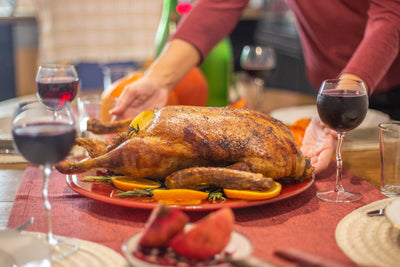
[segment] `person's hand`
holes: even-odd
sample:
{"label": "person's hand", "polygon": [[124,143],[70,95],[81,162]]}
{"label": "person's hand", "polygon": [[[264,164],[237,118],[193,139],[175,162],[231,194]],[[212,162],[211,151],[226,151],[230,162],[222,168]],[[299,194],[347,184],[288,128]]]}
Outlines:
{"label": "person's hand", "polygon": [[145,74],[145,76],[126,86],[124,90],[120,96],[116,107],[110,111],[113,116],[113,120],[121,120],[126,119],[133,118],[137,115],[143,111],[162,107],[167,104],[169,91],[158,84],[153,80],[149,78]]}
{"label": "person's hand", "polygon": [[201,55],[199,50],[191,43],[181,39],[173,39],[171,42],[167,43],[162,53],[146,71],[143,77],[126,86],[119,98],[117,106],[110,112],[114,116],[113,120],[119,120],[133,118],[141,112],[144,111],[162,107],[167,104],[169,94],[191,69],[200,63]]}
{"label": "person's hand", "polygon": [[332,159],[332,157],[335,151],[337,140],[337,133],[326,126],[322,122],[318,116],[315,116],[311,121],[309,125],[306,130],[303,141],[301,149],[302,153],[307,157],[310,158],[312,166],[315,168],[315,172],[319,173],[325,170],[328,166]]}

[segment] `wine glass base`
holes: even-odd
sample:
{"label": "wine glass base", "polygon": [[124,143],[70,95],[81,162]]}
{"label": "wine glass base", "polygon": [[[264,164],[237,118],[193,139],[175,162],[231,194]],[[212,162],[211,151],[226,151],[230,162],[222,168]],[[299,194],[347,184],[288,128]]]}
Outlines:
{"label": "wine glass base", "polygon": [[61,259],[69,256],[73,254],[78,251],[79,247],[79,246],[76,242],[69,240],[67,240],[61,237],[58,237],[55,239],[51,241],[56,241],[52,244],[49,244],[50,248],[50,259],[51,261]]}
{"label": "wine glass base", "polygon": [[363,197],[362,196],[361,194],[357,192],[343,191],[338,191],[330,190],[332,191],[321,192],[317,192],[316,195],[320,200],[331,202],[342,203],[354,202],[359,200]]}

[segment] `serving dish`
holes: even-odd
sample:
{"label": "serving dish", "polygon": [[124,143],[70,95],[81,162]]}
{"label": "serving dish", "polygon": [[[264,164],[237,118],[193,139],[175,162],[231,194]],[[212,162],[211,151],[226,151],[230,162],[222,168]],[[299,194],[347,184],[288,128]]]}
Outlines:
{"label": "serving dish", "polygon": [[[193,263],[193,266],[202,266],[204,265],[212,267],[227,267],[232,265],[226,263],[223,259],[227,254],[233,261],[238,260],[245,259],[250,256],[253,250],[253,247],[249,239],[245,236],[237,232],[232,232],[230,241],[229,243],[222,252],[215,256],[215,260],[213,261],[207,260],[207,265],[201,262],[197,262]],[[128,239],[122,246],[122,250],[129,263],[133,266],[151,267],[172,266],[176,266],[177,263],[172,264],[167,264],[168,261],[166,256],[148,257],[144,257],[142,253],[139,252],[138,248],[138,244],[143,232],[139,232]],[[182,262],[183,266],[191,266],[191,264],[188,265],[186,262]],[[190,223],[187,227],[191,227]]]}
{"label": "serving dish", "polygon": [[[66,175],[66,182],[76,192],[84,196],[95,200],[117,205],[135,208],[146,209],[150,210],[156,207],[158,203],[150,198],[142,197],[115,197],[115,194],[119,193],[116,188],[111,185],[107,182],[102,181],[96,182],[92,182],[82,181],[83,177],[96,175],[96,172],[89,172],[85,173],[70,175]],[[309,188],[314,183],[315,177],[313,176],[312,178],[297,184],[283,186],[280,195],[270,199],[253,201],[243,200],[234,200],[230,199],[225,202],[207,203],[196,205],[180,205],[179,208],[186,210],[198,211],[215,210],[223,207],[240,208],[262,205],[279,201],[290,198],[303,192]]]}

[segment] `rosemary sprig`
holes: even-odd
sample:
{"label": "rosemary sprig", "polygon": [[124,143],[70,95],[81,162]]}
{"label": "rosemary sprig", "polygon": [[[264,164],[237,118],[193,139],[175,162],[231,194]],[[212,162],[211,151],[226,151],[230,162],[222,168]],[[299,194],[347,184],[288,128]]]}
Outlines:
{"label": "rosemary sprig", "polygon": [[128,196],[147,197],[153,197],[153,189],[149,188],[145,189],[135,189],[132,191],[127,191],[117,190],[121,193],[114,195],[115,197]]}
{"label": "rosemary sprig", "polygon": [[139,124],[137,124],[136,129],[133,125],[128,127],[128,135],[132,137],[136,135],[140,130]]}
{"label": "rosemary sprig", "polygon": [[221,189],[217,189],[219,190],[209,192],[207,191],[209,194],[207,198],[208,201],[216,202],[217,201],[226,201],[226,196],[225,198],[224,194]]}
{"label": "rosemary sprig", "polygon": [[111,181],[112,176],[87,176],[83,178],[82,177],[81,181],[94,181],[92,180],[101,181]]}

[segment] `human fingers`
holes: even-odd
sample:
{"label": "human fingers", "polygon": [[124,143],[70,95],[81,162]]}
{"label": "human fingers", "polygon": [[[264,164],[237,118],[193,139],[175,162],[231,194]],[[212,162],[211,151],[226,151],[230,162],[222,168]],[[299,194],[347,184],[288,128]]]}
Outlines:
{"label": "human fingers", "polygon": [[111,109],[110,113],[115,116],[119,116],[123,114],[124,111],[128,108],[129,104],[124,98],[120,97],[120,98],[117,102],[116,106],[112,109]]}
{"label": "human fingers", "polygon": [[111,114],[117,118],[125,118],[129,116],[137,115],[141,108],[141,105],[146,102],[148,98],[152,96],[152,90],[147,87],[145,83],[143,85],[143,78],[127,85],[124,89],[120,96],[117,104],[115,108],[111,110]]}
{"label": "human fingers", "polygon": [[321,151],[313,165],[313,166],[315,169],[315,173],[319,173],[322,172],[327,169],[332,159],[333,151],[333,150],[326,149],[326,150]]}

